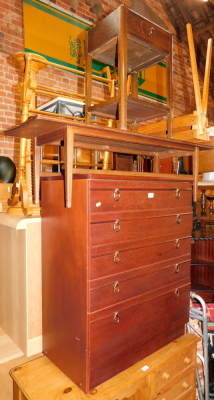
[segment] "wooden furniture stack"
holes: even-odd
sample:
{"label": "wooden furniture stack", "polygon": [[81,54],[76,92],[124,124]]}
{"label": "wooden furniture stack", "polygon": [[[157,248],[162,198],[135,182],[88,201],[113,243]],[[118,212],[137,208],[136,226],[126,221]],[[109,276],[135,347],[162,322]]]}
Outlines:
{"label": "wooden furniture stack", "polygon": [[53,400],[57,399],[76,400],[162,400],[195,400],[196,396],[195,387],[196,345],[198,340],[195,335],[188,334],[174,341],[155,353],[92,390],[86,395],[52,363],[45,357],[41,357],[28,363],[13,369],[11,375],[14,385],[14,400]]}
{"label": "wooden furniture stack", "polygon": [[47,180],[42,182],[43,298],[43,344],[44,354],[53,362],[85,392],[87,392],[182,335],[189,316],[190,268],[190,242],[192,222],[192,182],[191,177],[178,180],[177,176],[159,177],[148,174],[139,177],[131,173],[108,175],[91,173],[87,175],[74,173],[72,208],[65,208],[64,185],[63,180]]}
{"label": "wooden furniture stack", "polygon": [[[188,336],[178,339],[183,335],[185,324],[189,318],[190,262],[192,215],[192,176],[158,175],[160,159],[176,156],[193,155],[195,177],[194,202],[197,184],[197,158],[199,149],[211,148],[209,143],[171,139],[172,123],[172,40],[171,34],[123,6],[121,6],[89,32],[86,42],[86,123],[72,121],[56,116],[39,116],[29,119],[20,126],[5,133],[20,138],[34,139],[35,168],[34,201],[39,202],[39,146],[64,140],[65,152],[65,180],[52,177],[42,182],[42,236],[43,280],[43,353],[77,385],[64,389],[65,394],[84,396],[76,386],[85,392],[102,399],[96,387],[126,369],[158,350],[159,352],[147,360],[153,366],[144,372],[140,386],[136,382],[135,391],[130,392],[130,386],[125,377],[121,379],[123,390],[120,399],[166,400],[195,398],[195,338]],[[150,156],[154,157],[155,174],[81,171],[73,172],[73,156],[75,147]],[[137,72],[167,58],[168,106],[137,98]],[[118,91],[105,102],[92,105],[92,58],[118,67]],[[161,116],[167,116],[168,137],[157,137],[127,131],[127,122],[136,123]],[[34,380],[40,385],[38,369],[53,374],[55,383],[59,384],[55,366],[45,357],[34,363],[36,370]],[[90,124],[92,115],[117,120],[119,129]],[[131,74],[131,95],[127,94],[127,73]],[[40,386],[38,396],[45,397],[45,389]],[[24,390],[24,398],[32,400],[28,390]],[[23,208],[26,214],[30,213],[27,201]],[[15,384],[15,396],[19,398],[20,392]],[[12,375],[15,380],[18,375],[15,370]],[[168,349],[159,350],[168,344]]]}

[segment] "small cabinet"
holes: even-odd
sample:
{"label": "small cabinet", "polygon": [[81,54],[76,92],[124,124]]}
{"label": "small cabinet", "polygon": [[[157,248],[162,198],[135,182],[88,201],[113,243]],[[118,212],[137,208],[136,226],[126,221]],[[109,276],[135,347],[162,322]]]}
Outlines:
{"label": "small cabinet", "polygon": [[[159,117],[170,115],[172,107],[172,35],[166,30],[152,22],[123,5],[121,5],[103,20],[98,22],[96,26],[89,30],[86,35],[86,93],[87,91],[85,110],[87,120],[90,114],[102,117],[119,120],[118,127],[122,129],[127,129],[127,121],[133,121],[137,122]],[[167,60],[167,91],[168,103],[167,105],[156,103],[152,100],[138,95],[138,72],[158,63]],[[92,59],[94,59],[108,65],[118,68],[118,90],[107,100],[91,105],[92,85]],[[129,73],[132,81],[131,88],[131,94],[127,96],[127,79]],[[171,125],[167,127],[171,129]]]}

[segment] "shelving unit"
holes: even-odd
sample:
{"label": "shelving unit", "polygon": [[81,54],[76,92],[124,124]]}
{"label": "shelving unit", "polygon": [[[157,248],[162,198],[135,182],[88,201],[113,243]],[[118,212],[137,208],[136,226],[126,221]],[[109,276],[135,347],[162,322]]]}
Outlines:
{"label": "shelving unit", "polygon": [[204,228],[193,230],[192,243],[192,251],[191,274],[191,282],[192,286],[191,289],[203,297],[205,301],[213,302],[214,294],[214,226],[208,226]]}

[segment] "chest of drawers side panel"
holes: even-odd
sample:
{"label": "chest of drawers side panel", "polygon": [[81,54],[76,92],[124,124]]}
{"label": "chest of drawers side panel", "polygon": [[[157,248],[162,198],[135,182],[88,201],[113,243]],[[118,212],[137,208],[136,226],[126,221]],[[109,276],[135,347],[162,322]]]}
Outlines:
{"label": "chest of drawers side panel", "polygon": [[42,186],[42,259],[43,263],[42,270],[43,287],[42,291],[43,303],[43,349],[48,358],[54,363],[79,386],[86,390],[87,364],[87,353],[88,349],[87,338],[88,325],[87,316],[88,291],[87,284],[87,268],[88,258],[87,245],[88,241],[87,212],[88,208],[87,181],[74,182],[73,208],[65,208],[63,181],[43,181]]}

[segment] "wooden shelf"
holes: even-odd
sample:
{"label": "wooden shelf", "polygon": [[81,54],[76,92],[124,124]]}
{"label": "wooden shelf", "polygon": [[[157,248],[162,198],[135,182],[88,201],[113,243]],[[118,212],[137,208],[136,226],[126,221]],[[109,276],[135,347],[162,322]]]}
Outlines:
{"label": "wooden shelf", "polygon": [[194,266],[214,266],[214,262],[205,261],[203,260],[196,260],[192,262],[191,265]]}
{"label": "wooden shelf", "polygon": [[194,284],[191,288],[192,291],[203,292],[209,292],[214,293],[214,287],[207,285],[202,284],[198,283],[200,284]]}
{"label": "wooden shelf", "polygon": [[[127,100],[127,117],[128,121],[134,120],[137,122],[150,119],[154,117],[161,117],[166,115],[171,111],[167,106],[153,101],[145,98],[136,98],[128,95]],[[101,102],[98,104],[89,107],[89,111],[94,115],[113,119],[117,119],[118,113],[118,97],[113,97],[106,101]]]}

